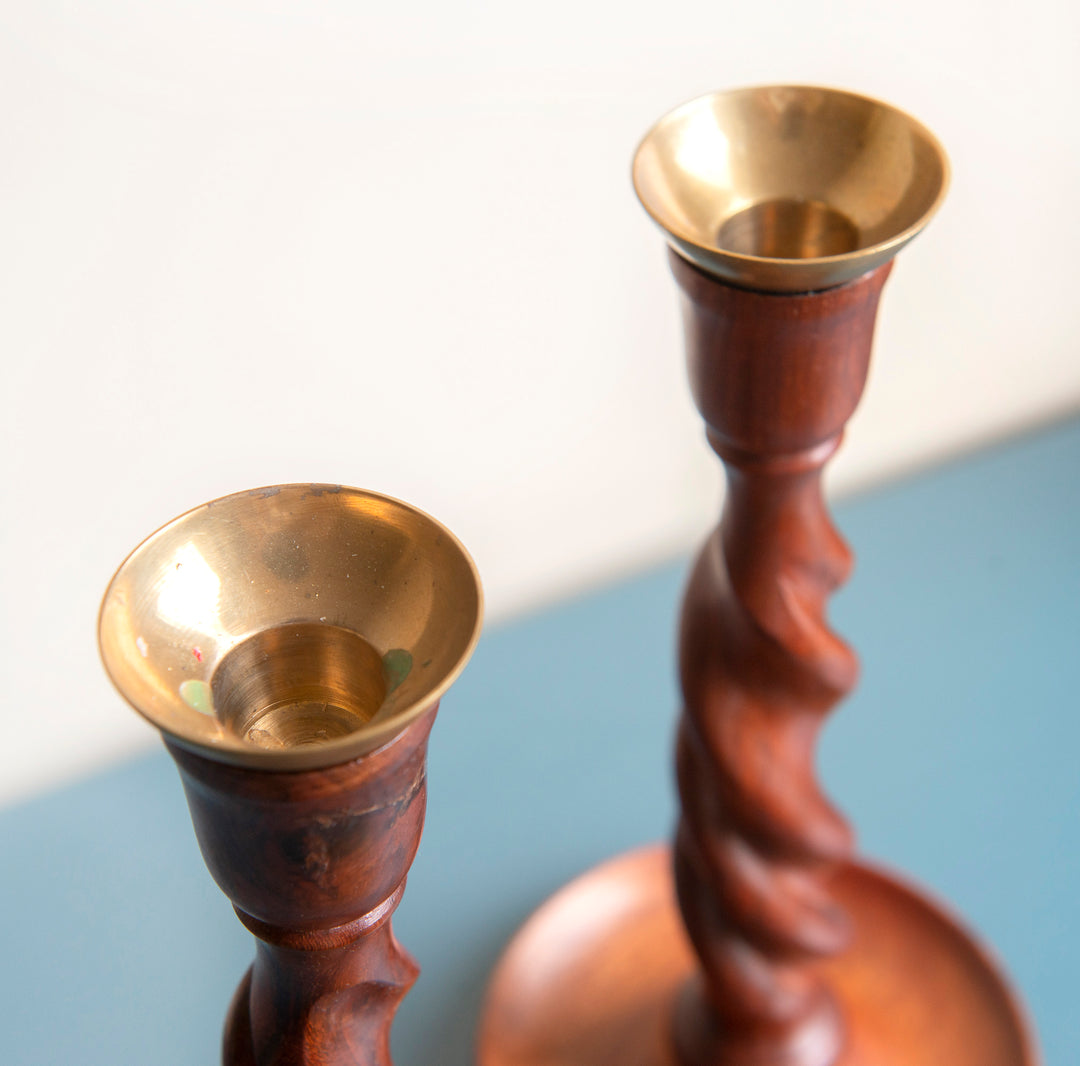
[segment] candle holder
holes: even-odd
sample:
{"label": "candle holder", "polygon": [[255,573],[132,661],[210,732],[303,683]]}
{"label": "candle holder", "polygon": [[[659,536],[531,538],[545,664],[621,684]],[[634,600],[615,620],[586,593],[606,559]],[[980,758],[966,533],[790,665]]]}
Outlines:
{"label": "candle holder", "polygon": [[390,920],[421,837],[426,797],[426,744],[440,698],[464,666],[479,636],[482,592],[474,564],[453,534],[417,509],[379,494],[331,485],[285,485],[224,497],[184,514],[148,538],[123,563],[106,591],[99,620],[100,647],[107,673],[126,700],[160,730],[181,775],[199,844],[210,872],[256,939],[256,957],[229,1007],[222,1055],[225,1066],[388,1066],[390,1022],[419,969],[393,937]]}
{"label": "candle holder", "polygon": [[819,479],[864,388],[879,296],[897,251],[925,225],[945,194],[948,161],[934,137],[911,117],[875,100],[828,89],[780,86],[715,94],[686,104],[660,121],[639,146],[632,171],[638,197],[671,244],[670,263],[682,294],[691,389],[729,482],[723,517],[696,560],[685,592],[678,645],[683,701],[675,756],[681,811],[673,848],[649,848],[606,863],[559,892],[521,929],[494,974],[480,1032],[480,1066],[1033,1066],[1036,1054],[1016,1001],[988,955],[949,915],[897,878],[852,859],[853,833],[817,787],[813,762],[816,737],[827,711],[856,683],[856,656],[825,622],[826,597],[848,574],[852,557],[825,509]]}

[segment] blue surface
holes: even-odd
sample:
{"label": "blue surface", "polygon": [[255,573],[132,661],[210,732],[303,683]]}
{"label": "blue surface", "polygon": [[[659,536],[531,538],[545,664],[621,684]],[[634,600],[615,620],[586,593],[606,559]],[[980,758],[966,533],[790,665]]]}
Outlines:
{"label": "blue surface", "polygon": [[[865,850],[934,888],[997,948],[1034,1013],[1048,1066],[1070,1065],[1080,1044],[1080,966],[1080,719],[1077,694],[1080,624],[1080,422],[1073,422],[845,503],[837,515],[859,558],[856,575],[834,602],[834,624],[859,647],[865,668],[861,687],[829,724],[822,747],[822,772],[835,798],[854,817]],[[669,744],[677,701],[671,666],[676,606],[685,565],[681,562],[486,634],[469,669],[446,700],[431,743],[429,823],[395,927],[425,970],[399,1013],[394,1042],[397,1066],[467,1066],[485,977],[513,929],[554,889],[597,860],[667,833],[674,813]],[[6,1066],[206,1066],[217,1061],[223,1009],[252,955],[252,944],[202,866],[175,771],[163,752],[0,814],[0,998]]]}

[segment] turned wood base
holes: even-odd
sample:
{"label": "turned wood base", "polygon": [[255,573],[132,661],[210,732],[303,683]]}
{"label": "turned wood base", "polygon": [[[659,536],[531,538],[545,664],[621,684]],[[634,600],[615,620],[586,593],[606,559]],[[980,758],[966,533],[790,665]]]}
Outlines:
{"label": "turned wood base", "polygon": [[[678,1066],[671,1024],[680,992],[697,966],[675,904],[669,848],[657,845],[623,855],[586,873],[550,899],[516,935],[493,977],[480,1031],[478,1066]],[[986,952],[949,915],[891,876],[854,863],[839,869],[832,884],[837,900],[853,918],[855,934],[849,950],[817,965],[844,1018],[847,1030],[837,1066],[1036,1066],[1038,1059],[1021,1010]],[[775,1057],[767,1066],[783,1066]]]}

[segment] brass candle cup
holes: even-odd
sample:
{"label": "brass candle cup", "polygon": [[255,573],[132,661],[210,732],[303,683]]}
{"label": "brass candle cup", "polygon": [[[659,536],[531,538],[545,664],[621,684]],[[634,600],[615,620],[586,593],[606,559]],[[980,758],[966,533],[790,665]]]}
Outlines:
{"label": "brass candle cup", "polygon": [[640,202],[675,251],[710,276],[741,287],[779,293],[809,292],[844,284],[888,262],[925,227],[944,199],[950,177],[947,157],[934,135],[915,119],[891,105],[854,93],[826,88],[779,85],[713,93],[685,103],[662,118],[645,136],[633,157],[632,178]]}
{"label": "brass candle cup", "polygon": [[426,792],[426,743],[438,703],[469,658],[481,630],[482,592],[475,566],[460,543],[439,523],[407,504],[375,493],[333,485],[282,485],[224,497],[187,512],[149,537],[124,561],[104,594],[98,636],[105,669],[125,700],[160,730],[181,774],[200,847],[212,875],[258,940],[256,961],[239,987],[225,1028],[225,1066],[281,1066],[296,1062],[388,1064],[392,1014],[418,972],[389,927],[422,831]]}

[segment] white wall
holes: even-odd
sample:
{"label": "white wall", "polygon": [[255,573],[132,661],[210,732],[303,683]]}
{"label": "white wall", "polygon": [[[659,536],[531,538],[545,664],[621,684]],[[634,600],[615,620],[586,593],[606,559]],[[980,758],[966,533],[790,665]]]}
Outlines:
{"label": "white wall", "polygon": [[1074,250],[1079,246],[1078,9],[1065,1],[882,4],[873,0],[634,3],[588,0],[480,4],[292,3],[6,0],[0,10],[0,342],[3,370],[3,691],[0,802],[9,802],[156,739],[110,689],[97,662],[93,631],[99,595],[124,554],[165,519],[216,495],[271,482],[324,479],[376,488],[418,503],[455,529],[478,558],[495,620],[688,547],[708,525],[719,498],[718,474],[685,391],[680,330],[661,240],[633,200],[627,169],[638,136],[672,105],[710,89],[783,80],[833,84],[889,99],[934,128],[951,153],[955,177],[945,210],[902,256],[886,292],[870,389],[835,470],[835,486],[849,489],[1079,406]]}

